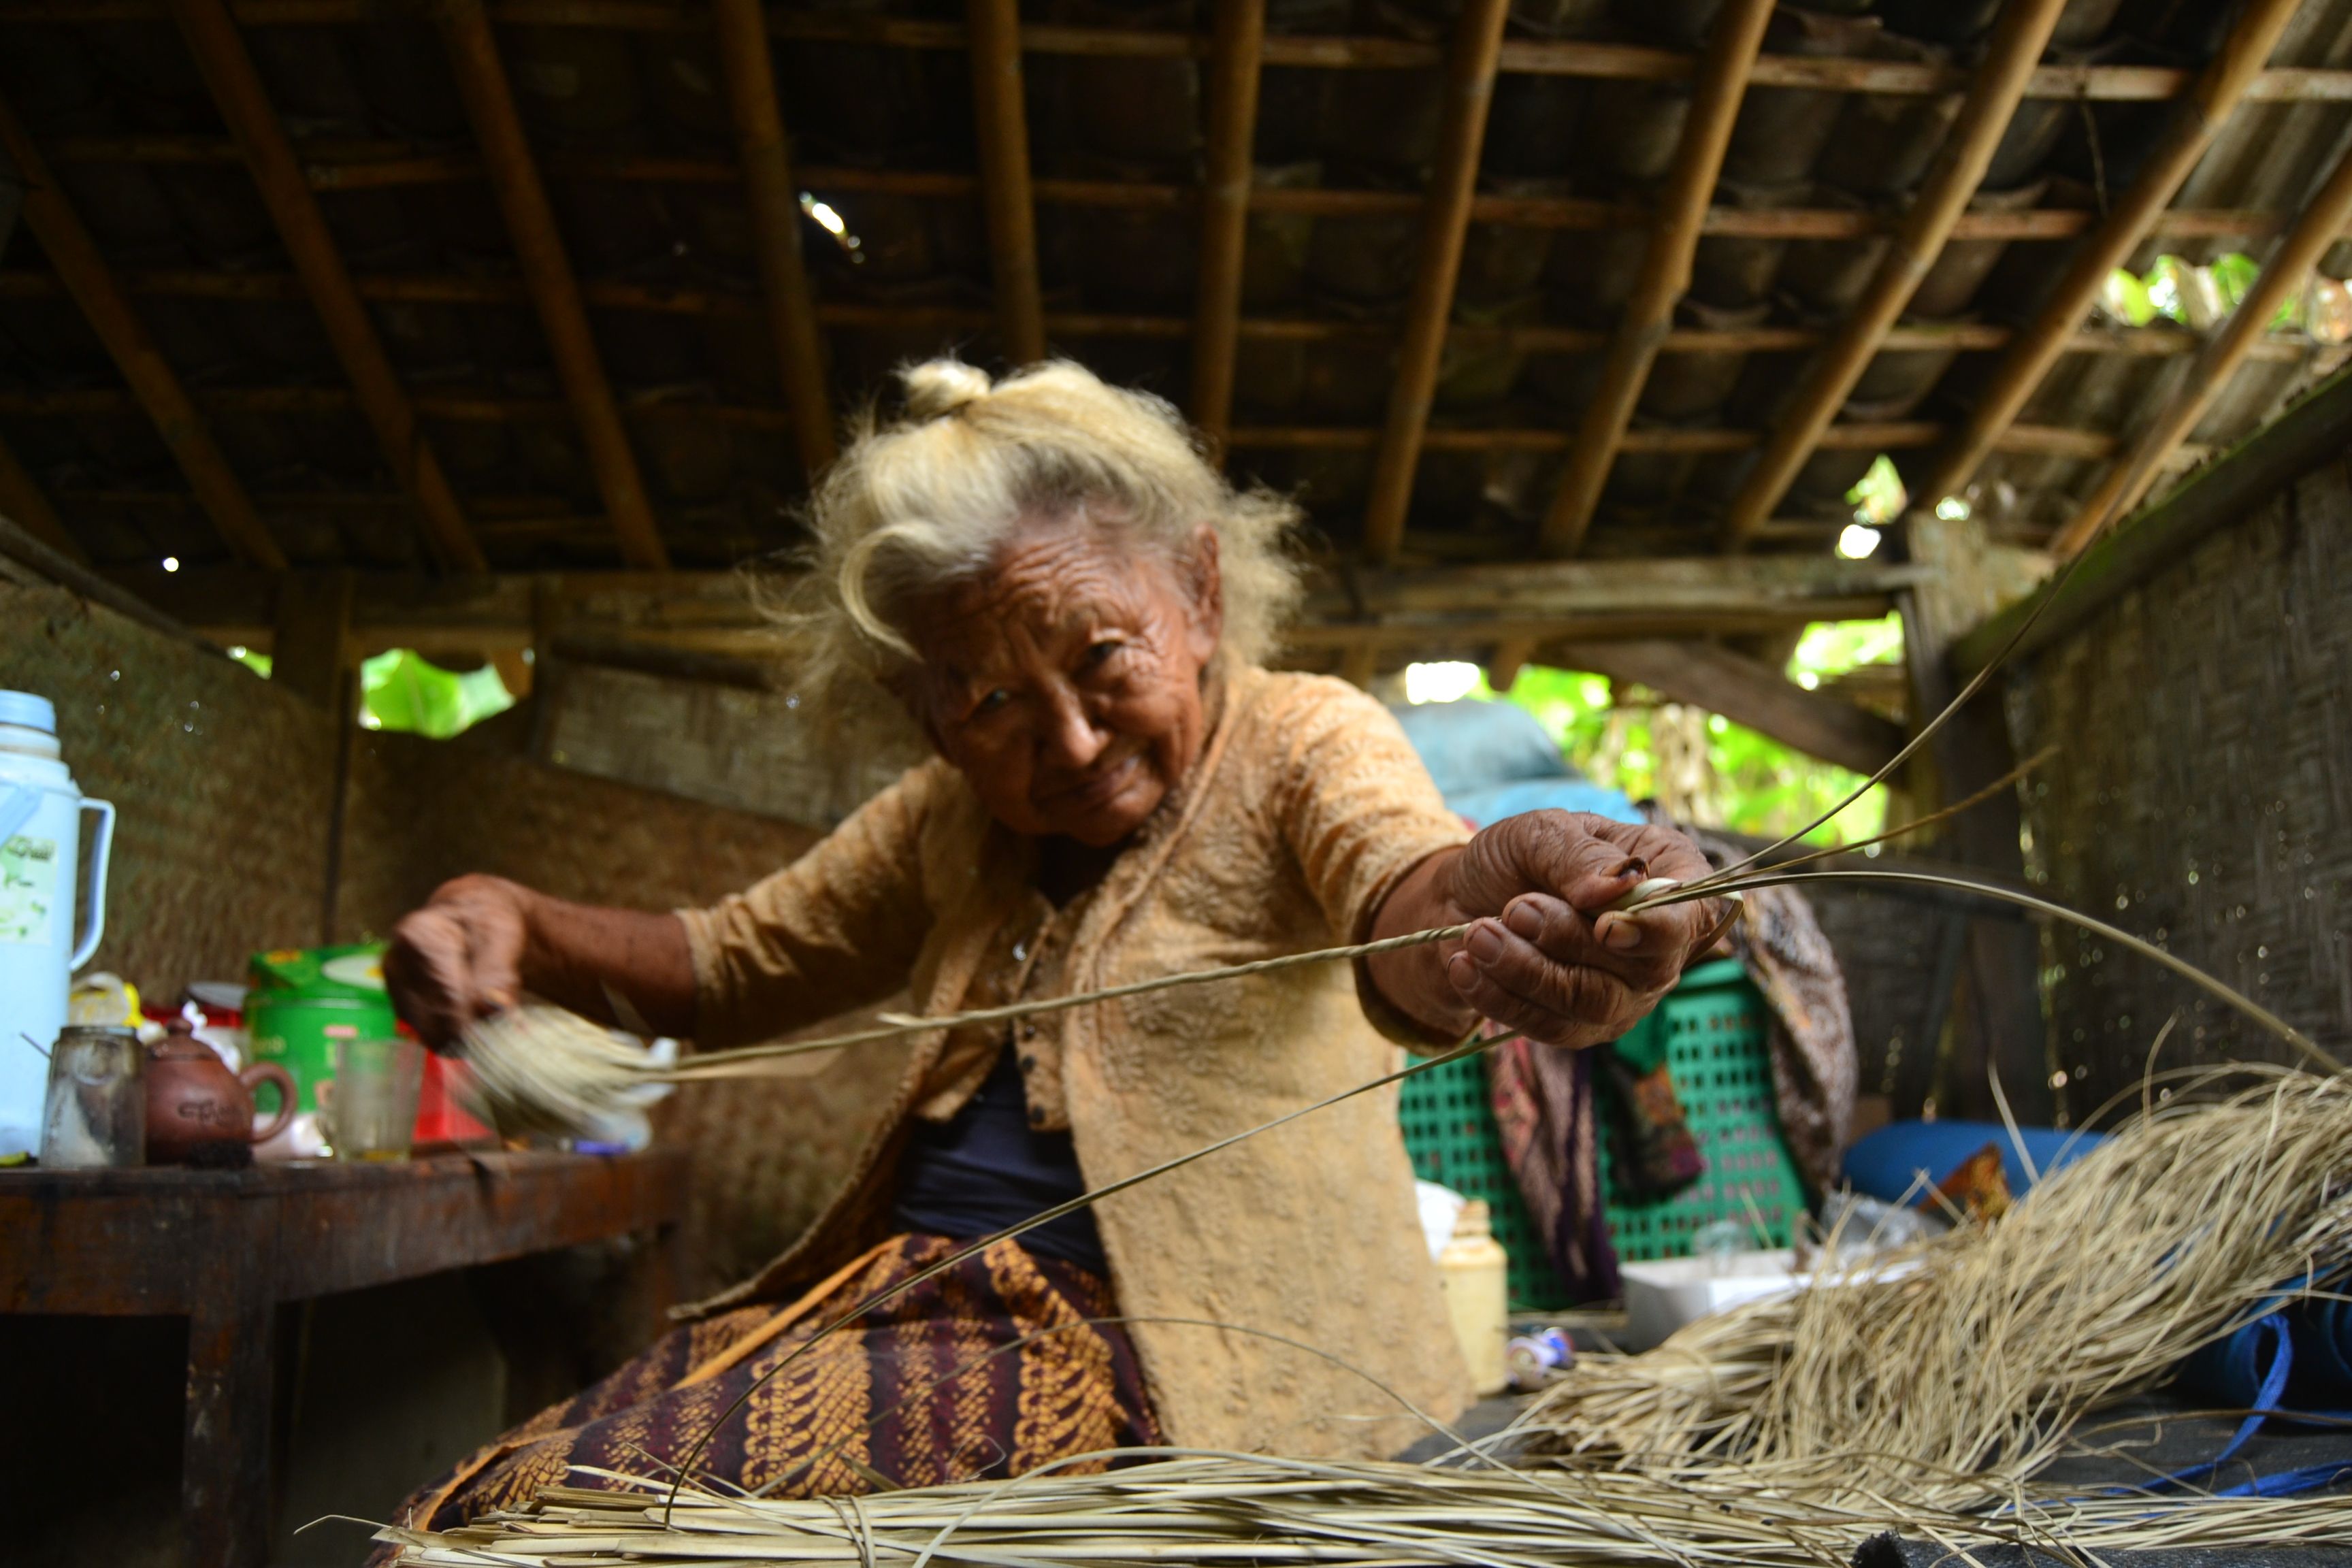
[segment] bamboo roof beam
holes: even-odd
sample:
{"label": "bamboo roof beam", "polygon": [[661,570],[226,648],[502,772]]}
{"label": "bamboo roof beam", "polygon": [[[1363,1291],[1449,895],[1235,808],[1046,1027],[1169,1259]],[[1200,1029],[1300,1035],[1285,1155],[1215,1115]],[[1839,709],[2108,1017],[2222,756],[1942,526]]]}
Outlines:
{"label": "bamboo roof beam", "polygon": [[2133,182],[2072,257],[2032,324],[2021,332],[1977,397],[1958,434],[1928,464],[1913,491],[1929,506],[1960,491],[2040,384],[2097,299],[2109,275],[2145,237],[2262,69],[2301,0],[2248,0],[2219,53],[2201,73],[2193,90],[2173,111],[2165,132],[2145,157]]}
{"label": "bamboo roof beam", "polygon": [[1440,136],[1423,211],[1421,244],[1363,529],[1363,554],[1375,563],[1392,560],[1399,546],[1433,397],[1468,227],[1508,0],[1465,0],[1455,21],[1440,110]]}
{"label": "bamboo roof beam", "polygon": [[65,526],[46,493],[5,440],[0,440],[0,517],[18,526],[41,542],[81,564],[88,564],[88,558]]}
{"label": "bamboo roof beam", "polygon": [[[519,279],[458,274],[372,274],[353,280],[362,300],[416,303],[501,305],[525,303],[527,291]],[[299,278],[284,273],[161,269],[118,273],[127,292],[194,298],[295,300],[304,298]],[[760,300],[728,291],[609,280],[583,281],[583,297],[593,309],[691,315],[749,313],[761,309]],[[925,325],[950,333],[984,330],[992,319],[985,310],[951,306],[907,306],[835,301],[814,307],[819,326],[889,329]],[[1668,333],[1660,353],[1794,353],[1818,348],[1829,340],[1826,331],[1811,327],[1766,325],[1727,329],[1676,328]],[[2198,353],[2206,340],[2185,327],[2165,324],[2079,328],[2066,342],[2064,353],[2168,357]],[[1180,316],[1060,310],[1045,315],[1049,336],[1186,339],[1196,331],[1197,320]],[[1477,326],[1456,323],[1449,329],[1448,343],[1508,346],[1533,352],[1585,353],[1606,349],[1608,335],[1597,330],[1549,325]],[[2014,334],[1993,322],[1900,322],[1887,330],[1881,349],[1988,352],[2006,347]],[[1241,340],[1318,342],[1379,336],[1388,330],[1377,323],[1329,318],[1244,317],[1236,325]],[[0,269],[0,298],[48,298],[64,292],[55,275],[34,269]],[[2258,361],[2298,362],[2305,353],[2300,343],[2267,338],[2248,350]]]}
{"label": "bamboo roof beam", "polygon": [[2256,280],[2154,417],[2107,471],[2053,541],[2053,550],[2063,558],[2074,556],[2142,500],[2177,451],[2295,292],[2305,285],[2343,225],[2352,218],[2352,145],[2347,147],[2295,226],[2264,259]]}
{"label": "bamboo roof beam", "polygon": [[1247,216],[1254,174],[1254,148],[1265,31],[1265,0],[1216,0],[1211,62],[1205,184],[1202,194],[1200,283],[1194,320],[1191,384],[1192,421],[1213,447],[1221,447],[1230,423],[1240,318]]}
{"label": "bamboo roof beam", "polygon": [[282,571],[289,565],[282,549],[256,512],[246,491],[210,433],[210,429],[138,315],[33,141],[4,97],[0,99],[0,156],[12,164],[23,186],[22,215],[47,258],[191,485],[209,519],[234,552],[247,563]]}
{"label": "bamboo roof beam", "polygon": [[627,563],[640,568],[666,569],[669,560],[591,331],[583,299],[514,100],[494,33],[480,0],[438,0],[432,10],[519,265],[549,347],[562,391],[584,447],[590,468]]}
{"label": "bamboo roof beam", "polygon": [[752,225],[762,288],[799,459],[812,476],[832,462],[835,454],[834,428],[820,337],[800,242],[800,208],[774,79],[772,56],[761,0],[712,0],[712,16]]}
{"label": "bamboo roof beam", "polygon": [[[306,174],[315,190],[350,190],[451,183],[485,177],[480,160],[468,153],[411,156],[409,143],[331,141],[299,144]],[[1702,221],[1706,237],[1797,239],[1853,239],[1894,233],[1901,217],[1850,208],[1755,208],[1709,207]],[[1481,194],[1472,197],[1472,221],[1580,232],[1648,227],[1654,216],[1643,206],[1586,197]],[[732,184],[743,178],[739,165],[724,159],[558,153],[541,158],[543,170],[572,177],[625,183]],[[240,155],[227,139],[198,136],[60,136],[48,146],[52,163],[85,161],[170,163],[236,163]],[[968,173],[809,165],[799,172],[803,184],[819,192],[869,193],[970,201],[979,194],[980,181]],[[1423,197],[1411,192],[1334,187],[1267,187],[1250,190],[1249,211],[1331,216],[1376,216],[1417,212]],[[1186,210],[1202,199],[1194,187],[1158,182],[1044,178],[1032,180],[1033,200],[1041,205]],[[2039,207],[2002,212],[1964,211],[1955,221],[1949,238],[2048,243],[2075,239],[2098,225],[2099,214],[2077,208]],[[2167,208],[2157,216],[2147,237],[2181,239],[2262,237],[2284,233],[2294,213],[2254,208]]]}
{"label": "bamboo roof beam", "polygon": [[979,155],[981,196],[985,215],[1003,353],[1015,365],[1034,363],[1046,355],[1042,296],[1039,279],[1017,0],[967,0],[967,25]]}
{"label": "bamboo roof beam", "polygon": [[1764,449],[1727,506],[1719,528],[1727,550],[1743,549],[1770,516],[1940,255],[1957,221],[1975,195],[2021,100],[2028,78],[2047,44],[2067,0],[2006,0],[1963,108],[1868,285],[1823,348],[1811,357]]}
{"label": "bamboo roof beam", "polygon": [[172,0],[174,19],[252,177],[393,477],[413,497],[430,554],[446,570],[487,572],[488,560],[394,371],[321,214],[307,179],[224,0]]}
{"label": "bamboo roof beam", "polygon": [[1625,305],[1606,358],[1601,381],[1581,421],[1538,542],[1544,554],[1567,557],[1578,552],[1655,356],[1672,326],[1674,310],[1688,288],[1696,245],[1748,77],[1773,7],[1770,0],[1727,0],[1715,25],[1648,247],[1639,283]]}

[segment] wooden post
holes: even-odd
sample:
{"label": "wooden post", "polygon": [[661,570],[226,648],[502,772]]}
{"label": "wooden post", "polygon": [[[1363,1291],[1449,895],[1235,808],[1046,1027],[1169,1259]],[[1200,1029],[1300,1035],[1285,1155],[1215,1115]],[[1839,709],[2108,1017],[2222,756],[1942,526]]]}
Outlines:
{"label": "wooden post", "polygon": [[1373,640],[1366,639],[1349,644],[1343,649],[1339,671],[1340,678],[1360,688],[1368,688],[1377,673],[1380,652],[1379,645]]}
{"label": "wooden post", "polygon": [[2294,226],[2264,259],[2256,280],[2152,421],[2133,442],[2127,455],[2111,466],[2055,540],[2053,548],[2062,557],[2073,557],[2139,501],[2161,474],[2167,461],[2193,429],[2295,290],[2307,284],[2318,262],[2352,215],[2352,150],[2347,150]]}
{"label": "wooden post", "polygon": [[1440,140],[1423,209],[1421,245],[1364,525],[1363,553],[1373,563],[1391,563],[1398,553],[1441,362],[1470,215],[1508,0],[1464,0],[1450,48],[1441,111]]}
{"label": "wooden post", "polygon": [[1688,288],[1695,252],[1742,96],[1773,6],[1771,0],[1727,0],[1701,63],[1694,97],[1637,285],[1612,337],[1599,388],[1580,424],[1557,494],[1541,530],[1540,545],[1545,554],[1563,557],[1577,553],[1655,356],[1671,329],[1674,309]]}
{"label": "wooden post", "polygon": [[1037,262],[1017,0],[967,0],[967,26],[972,79],[982,190],[991,248],[999,328],[1005,357],[1016,366],[1045,358],[1045,342]]}
{"label": "wooden post", "polygon": [[1983,178],[2066,0],[2007,0],[1960,114],[1864,294],[1823,348],[1811,359],[1794,395],[1761,454],[1725,511],[1720,527],[1725,549],[1742,549],[1769,519],[1937,258]]}
{"label": "wooden post", "polygon": [[0,440],[0,513],[39,541],[80,564],[88,564],[88,556],[76,542],[41,489],[5,440]]}
{"label": "wooden post", "polygon": [[200,504],[236,554],[252,564],[283,571],[288,559],[255,511],[242,485],[210,436],[209,428],[131,306],[32,140],[4,98],[0,100],[0,151],[14,164],[24,184],[23,215],[52,264],[191,484]]}
{"label": "wooden post", "polygon": [[2192,92],[2178,105],[2161,139],[2148,153],[2132,184],[2074,253],[2032,325],[2018,334],[1971,409],[1963,427],[1936,457],[1915,492],[1927,507],[1961,491],[2049,371],[2099,295],[2109,275],[2139,244],[2203,155],[2222,123],[2256,79],[2301,0],[2249,0],[2218,56],[2203,69]]}
{"label": "wooden post", "polygon": [[272,646],[271,681],[318,706],[334,710],[341,700],[341,688],[352,661],[351,630],[354,582],[350,571],[286,574],[277,587]]}
{"label": "wooden post", "polygon": [[1191,390],[1192,420],[1213,448],[1221,450],[1229,429],[1241,306],[1247,213],[1254,174],[1254,146],[1265,24],[1265,0],[1217,0],[1212,53],[1205,185],[1202,197],[1199,291],[1194,322]]}
{"label": "wooden post", "polygon": [[311,193],[310,187],[224,0],[171,0],[174,17],[257,188],[394,479],[415,500],[431,552],[446,568],[485,573],[488,564],[374,329]]}
{"label": "wooden post", "polygon": [[774,79],[772,56],[761,0],[713,0],[713,18],[753,228],[761,279],[797,449],[803,468],[813,476],[833,460],[835,448],[822,348],[800,242],[800,210]]}
{"label": "wooden post", "polygon": [[666,569],[669,562],[591,331],[583,300],[510,90],[493,30],[480,0],[435,0],[434,11],[459,90],[566,399],[625,560],[634,568]]}
{"label": "wooden post", "polygon": [[1507,693],[1512,689],[1522,668],[1535,655],[1537,645],[1532,637],[1518,637],[1505,639],[1496,645],[1487,665],[1487,677],[1490,687],[1496,692]]}

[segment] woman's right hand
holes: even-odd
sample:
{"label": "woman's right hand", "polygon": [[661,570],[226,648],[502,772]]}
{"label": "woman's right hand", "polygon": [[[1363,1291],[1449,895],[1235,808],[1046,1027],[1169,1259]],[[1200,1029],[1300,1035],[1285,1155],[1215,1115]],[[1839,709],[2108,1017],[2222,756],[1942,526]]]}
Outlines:
{"label": "woman's right hand", "polygon": [[522,966],[530,938],[530,907],[537,895],[520,885],[493,876],[467,875],[443,884],[425,905],[402,919],[394,929],[383,960],[384,979],[395,1010],[434,1050],[450,1049],[473,1021],[514,1005],[523,989]]}

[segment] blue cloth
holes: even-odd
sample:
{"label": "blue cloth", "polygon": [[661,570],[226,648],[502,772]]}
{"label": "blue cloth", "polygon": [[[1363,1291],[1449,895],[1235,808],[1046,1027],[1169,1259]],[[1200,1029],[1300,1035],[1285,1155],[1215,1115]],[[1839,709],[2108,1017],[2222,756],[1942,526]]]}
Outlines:
{"label": "blue cloth", "polygon": [[[1856,1192],[1888,1203],[1916,1202],[1925,1193],[1915,1185],[1923,1171],[1930,1184],[1940,1184],[1989,1142],[2001,1150],[2007,1184],[2012,1194],[2022,1195],[2032,1183],[2006,1127],[1997,1122],[1943,1121],[1897,1121],[1871,1133],[1846,1150],[1843,1165],[1844,1177]],[[2045,1173],[2083,1155],[2104,1140],[2101,1134],[2021,1127],[2020,1136],[2036,1168]]]}
{"label": "blue cloth", "polygon": [[1539,809],[1557,809],[1594,814],[1615,821],[1640,824],[1645,818],[1622,792],[1583,780],[1562,778],[1547,780],[1528,780],[1445,794],[1447,806],[1480,828],[1507,817]]}
{"label": "blue cloth", "polygon": [[[899,1163],[893,1222],[896,1228],[965,1240],[985,1237],[1086,1191],[1070,1133],[1036,1131],[1030,1124],[1024,1079],[1013,1051],[1005,1048],[978,1091],[945,1123],[918,1121]],[[1081,1266],[1107,1279],[1110,1274],[1093,1213],[1080,1210],[1024,1234],[1020,1243],[1030,1251]]]}
{"label": "blue cloth", "polygon": [[1474,700],[1398,706],[1391,710],[1443,795],[1452,797],[1459,792],[1528,780],[1579,777],[1535,716],[1510,702]]}

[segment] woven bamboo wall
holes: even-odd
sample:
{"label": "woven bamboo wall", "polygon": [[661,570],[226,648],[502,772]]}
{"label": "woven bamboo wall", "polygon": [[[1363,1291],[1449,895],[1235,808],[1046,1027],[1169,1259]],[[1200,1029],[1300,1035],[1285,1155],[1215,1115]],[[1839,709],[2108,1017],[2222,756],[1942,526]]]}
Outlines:
{"label": "woven bamboo wall", "polygon": [[[2337,1053],[2352,1051],[2352,463],[2321,468],[2141,587],[2012,682],[2011,716],[2021,754],[2053,743],[2062,752],[2033,789],[2029,861],[2057,900],[2158,941],[2283,1015]],[[2156,1033],[2177,1008],[2181,1016],[2161,1063],[2284,1058],[2286,1050],[2169,975],[2068,930],[2047,941],[2054,1048],[2076,1116],[2138,1080]]]}
{"label": "woven bamboo wall", "polygon": [[259,947],[313,944],[320,936],[335,728],[330,716],[272,687],[219,654],[157,632],[0,561],[0,687],[34,691],[56,702],[64,756],[86,795],[111,800],[119,809],[105,940],[93,963],[167,997],[194,979],[242,979],[247,955]]}

